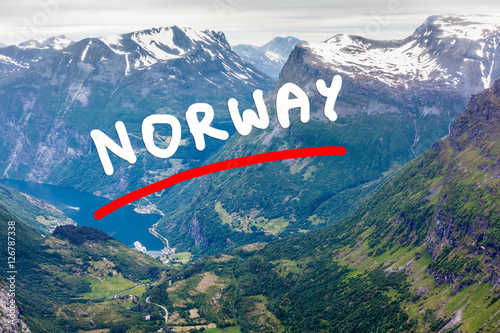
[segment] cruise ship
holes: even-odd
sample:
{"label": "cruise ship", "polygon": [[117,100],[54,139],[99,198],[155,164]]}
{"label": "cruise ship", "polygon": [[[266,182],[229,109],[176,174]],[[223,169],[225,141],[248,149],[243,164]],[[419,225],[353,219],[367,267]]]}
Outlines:
{"label": "cruise ship", "polygon": [[134,244],[135,249],[140,252],[145,253],[146,253],[147,250],[145,246],[142,245],[139,241],[135,241]]}

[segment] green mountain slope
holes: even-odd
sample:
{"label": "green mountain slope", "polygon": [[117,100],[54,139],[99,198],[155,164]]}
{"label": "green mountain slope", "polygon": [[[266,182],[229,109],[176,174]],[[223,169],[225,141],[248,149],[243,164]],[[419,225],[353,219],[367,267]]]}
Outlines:
{"label": "green mountain slope", "polygon": [[[191,308],[197,308],[202,317],[226,326],[235,324],[245,332],[328,332],[497,332],[500,319],[500,305],[498,249],[500,245],[499,226],[500,201],[498,194],[500,178],[500,79],[491,88],[471,97],[464,112],[456,121],[449,136],[438,141],[420,157],[413,161],[365,202],[347,219],[320,231],[271,243],[250,245],[234,250],[231,254],[200,260],[183,274],[175,277],[168,296],[173,300],[184,292],[192,296],[192,302],[173,304],[180,316]],[[209,274],[213,274],[211,287],[201,294],[196,283]]]}
{"label": "green mountain slope", "polygon": [[[32,332],[76,332],[97,329],[126,327],[133,328],[135,332],[146,332],[157,331],[164,323],[159,315],[155,320],[145,322],[142,318],[156,310],[153,305],[147,305],[141,297],[150,282],[157,280],[165,266],[157,260],[129,248],[100,231],[89,227],[61,226],[55,229],[54,236],[43,237],[24,223],[0,209],[0,247],[5,250],[2,258],[5,264],[0,270],[0,280],[4,281],[10,276],[7,267],[7,244],[15,249],[16,291],[16,300],[21,317]],[[15,225],[14,245],[7,243],[13,240],[7,238],[8,226]],[[125,295],[133,294],[138,296],[124,299],[118,297],[123,291]]]}
{"label": "green mountain slope", "polygon": [[4,185],[0,184],[0,209],[4,210],[18,219],[22,220],[30,226],[44,233],[53,231],[58,225],[75,224],[73,220],[64,215],[61,211],[52,205],[42,200],[17,191]]}

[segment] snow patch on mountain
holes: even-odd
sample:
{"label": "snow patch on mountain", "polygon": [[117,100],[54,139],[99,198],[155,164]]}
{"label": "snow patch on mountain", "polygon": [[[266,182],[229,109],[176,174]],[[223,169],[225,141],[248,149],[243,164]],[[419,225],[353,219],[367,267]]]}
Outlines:
{"label": "snow patch on mountain", "polygon": [[89,41],[88,45],[86,47],[81,56],[81,61],[84,62],[86,55],[89,49],[92,44],[92,41]]}
{"label": "snow patch on mountain", "polygon": [[173,40],[174,36],[174,32],[170,29],[159,29],[158,33],[152,34],[144,32],[137,33],[132,35],[131,39],[152,55],[151,59],[163,60],[167,60],[171,59],[176,58],[185,54],[188,51],[184,49],[177,46]]}
{"label": "snow patch on mountain", "polygon": [[266,51],[265,54],[271,61],[278,62],[282,62],[286,61],[287,58],[279,54],[270,51]]}
{"label": "snow patch on mountain", "polygon": [[20,63],[15,61],[11,58],[0,54],[0,63],[12,65],[19,67],[26,68],[30,67],[26,64]]}
{"label": "snow patch on mountain", "polygon": [[370,74],[378,74],[379,80],[389,84],[402,83],[403,79],[410,80],[428,80],[444,74],[443,71],[435,60],[430,55],[425,53],[426,48],[420,46],[417,41],[406,43],[398,47],[374,47],[370,44],[365,43],[362,39],[355,38],[347,35],[338,35],[324,43],[310,44],[307,47],[325,63],[334,66],[347,75],[353,75],[361,73]]}

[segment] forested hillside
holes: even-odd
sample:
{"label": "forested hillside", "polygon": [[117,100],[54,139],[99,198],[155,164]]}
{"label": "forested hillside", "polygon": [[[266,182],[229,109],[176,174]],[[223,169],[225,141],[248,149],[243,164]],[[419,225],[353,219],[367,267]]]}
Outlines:
{"label": "forested hillside", "polygon": [[[498,257],[500,200],[498,194],[500,183],[500,79],[491,88],[471,97],[464,112],[456,121],[449,136],[438,141],[420,157],[407,165],[398,175],[388,182],[348,218],[320,231],[267,244],[248,245],[223,255],[201,260],[174,279],[175,283],[167,290],[170,300],[180,297],[181,293],[192,295],[189,302],[174,303],[173,308],[180,315],[195,307],[203,318],[226,325],[238,325],[244,332],[279,332],[283,331],[342,332],[495,332],[500,320],[499,262]],[[211,295],[196,293],[193,288],[208,275],[212,276]]]}

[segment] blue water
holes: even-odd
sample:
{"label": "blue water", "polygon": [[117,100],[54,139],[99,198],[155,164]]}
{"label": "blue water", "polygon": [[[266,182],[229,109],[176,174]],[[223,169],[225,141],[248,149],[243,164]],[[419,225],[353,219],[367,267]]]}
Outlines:
{"label": "blue water", "polygon": [[0,180],[2,184],[35,197],[45,200],[55,206],[62,211],[79,225],[93,227],[105,232],[126,245],[133,248],[133,242],[138,241],[147,248],[148,251],[158,251],[162,249],[163,245],[161,241],[149,233],[148,229],[159,220],[160,216],[155,214],[140,214],[135,212],[132,206],[125,206],[105,217],[100,220],[96,220],[93,216],[95,211],[110,202],[108,199],[81,192],[73,189],[44,184],[13,180]]}

